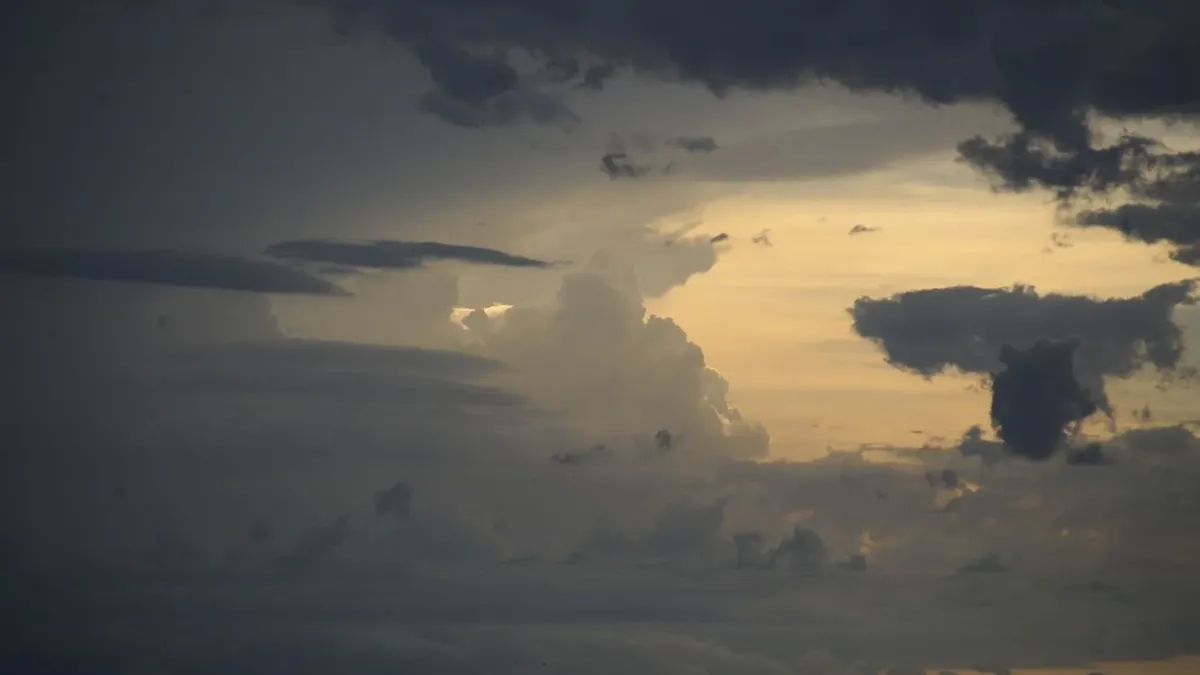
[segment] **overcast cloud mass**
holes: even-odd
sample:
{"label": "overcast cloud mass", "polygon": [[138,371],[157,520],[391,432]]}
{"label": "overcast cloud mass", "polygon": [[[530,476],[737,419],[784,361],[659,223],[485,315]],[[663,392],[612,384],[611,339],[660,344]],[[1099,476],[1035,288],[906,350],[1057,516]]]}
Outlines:
{"label": "overcast cloud mass", "polygon": [[[769,1],[300,0],[92,2],[57,0],[5,8],[0,219],[0,448],[0,590],[8,609],[0,634],[0,671],[31,674],[274,673],[864,675],[976,671],[1157,661],[1200,654],[1200,518],[1195,266],[1200,263],[1200,152],[1145,130],[1151,122],[1191,140],[1200,111],[1200,6],[1192,3],[821,0]],[[1040,195],[1047,218],[1077,229],[1055,255],[1012,253],[1004,230],[979,228],[969,262],[902,210],[913,202],[958,205],[966,196],[989,205]],[[791,389],[845,401],[860,445],[783,453],[774,422],[810,418]],[[908,414],[847,393],[864,371],[914,406],[943,405],[953,432],[872,443],[880,418]],[[1082,279],[1080,259],[1163,245],[1166,261]],[[796,259],[812,250],[838,271],[821,280],[822,304],[796,289]],[[738,343],[761,376],[753,385],[729,374],[702,336]],[[848,334],[846,354],[802,354],[829,324]],[[741,395],[752,389],[788,412],[767,422]],[[964,375],[986,391],[927,394]],[[1183,413],[1145,399],[1156,388],[1182,402]],[[673,314],[712,301],[698,327]],[[826,213],[797,215],[807,198]],[[883,264],[912,258],[911,273]]]}

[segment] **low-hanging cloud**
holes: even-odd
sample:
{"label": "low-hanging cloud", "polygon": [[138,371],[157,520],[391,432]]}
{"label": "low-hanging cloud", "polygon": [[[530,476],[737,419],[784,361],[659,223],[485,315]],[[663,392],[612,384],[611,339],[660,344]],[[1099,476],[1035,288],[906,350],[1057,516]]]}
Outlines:
{"label": "low-hanging cloud", "polygon": [[193,288],[246,291],[268,293],[343,296],[349,294],[335,284],[319,277],[271,262],[227,255],[176,250],[124,250],[41,248],[0,251],[0,272],[21,275],[149,284]]}
{"label": "low-hanging cloud", "polygon": [[990,415],[997,434],[1011,452],[1030,459],[1043,460],[1052,456],[1064,441],[1068,427],[1082,422],[1098,410],[1091,394],[1081,386],[1074,374],[1074,354],[1081,344],[1077,339],[1059,342],[1039,341],[1024,351],[1007,345],[1000,352],[1002,370],[992,376],[992,399]]}

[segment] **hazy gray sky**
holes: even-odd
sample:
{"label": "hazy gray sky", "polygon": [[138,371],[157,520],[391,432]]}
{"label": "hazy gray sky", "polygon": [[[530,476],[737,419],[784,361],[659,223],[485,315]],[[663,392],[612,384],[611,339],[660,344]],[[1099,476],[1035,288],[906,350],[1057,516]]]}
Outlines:
{"label": "hazy gray sky", "polygon": [[1200,94],[1194,69],[1200,8],[1096,1],[1055,8],[980,0],[958,3],[798,2],[313,0],[90,2],[55,0],[5,10],[0,282],[4,470],[0,565],[14,620],[0,631],[0,664],[18,673],[747,673],[1068,672],[1185,671],[1200,648],[1196,483],[1200,473],[1196,286],[1200,256]]}

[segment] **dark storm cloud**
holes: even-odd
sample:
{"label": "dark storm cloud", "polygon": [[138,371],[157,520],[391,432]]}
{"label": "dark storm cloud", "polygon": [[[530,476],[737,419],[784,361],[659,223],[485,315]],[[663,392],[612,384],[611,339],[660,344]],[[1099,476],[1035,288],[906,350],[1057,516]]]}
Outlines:
{"label": "dark storm cloud", "polygon": [[1111,410],[1102,385],[1104,376],[1129,377],[1148,364],[1167,374],[1180,366],[1184,351],[1183,332],[1171,316],[1178,306],[1195,304],[1193,281],[1159,285],[1136,297],[1109,299],[1049,293],[1042,296],[1026,285],[1001,290],[964,286],[906,292],[886,298],[859,298],[850,310],[855,333],[878,344],[892,365],[931,378],[952,367],[964,373],[986,375],[1000,368],[999,356],[1006,345],[1025,349],[1042,339],[1063,340],[1078,337],[1082,343],[1074,357],[1076,372],[1103,411]]}
{"label": "dark storm cloud", "polygon": [[[577,0],[550,4],[533,0],[448,5],[431,0],[394,0],[367,4],[346,0],[318,0],[346,23],[375,27],[420,54],[432,35],[449,45],[466,45],[476,49],[522,47],[552,63],[582,56],[598,60],[607,76],[619,65],[666,78],[699,83],[721,96],[733,90],[790,90],[821,81],[838,83],[856,91],[907,92],[928,103],[997,102],[1012,114],[1020,130],[995,140],[974,135],[957,146],[964,161],[994,178],[998,190],[1050,189],[1063,200],[1156,182],[1164,168],[1187,173],[1200,169],[1200,155],[1175,152],[1146,137],[1126,133],[1107,145],[1093,132],[1089,112],[1117,118],[1185,118],[1200,115],[1200,78],[1195,75],[1200,49],[1190,27],[1200,23],[1200,5],[1185,3],[1094,2],[1090,3],[1014,3],[997,0],[958,1],[951,9],[930,0],[908,3],[850,0],[842,2],[746,3],[735,0],[711,0],[699,7],[676,0],[625,1],[597,4]],[[1182,228],[1187,234],[1168,240],[1180,245],[1176,260],[1196,264],[1196,201],[1192,199],[1181,214],[1179,205],[1148,204],[1114,226],[1094,214],[1082,224],[1114,227],[1141,239]],[[515,85],[509,66],[491,64],[483,81],[498,91]],[[604,78],[584,78],[596,90]],[[444,65],[430,74],[445,81]]]}
{"label": "dark storm cloud", "polygon": [[385,240],[369,242],[355,242],[328,240],[307,239],[281,242],[270,246],[264,251],[268,255],[285,260],[333,264],[361,268],[388,269],[418,269],[430,261],[445,260],[488,265],[527,268],[550,268],[553,263],[507,253],[498,250],[476,246],[447,244],[438,242],[410,242]]}
{"label": "dark storm cloud", "polygon": [[1175,246],[1171,256],[1175,261],[1200,267],[1200,154],[1191,153],[1196,158],[1192,166],[1136,187],[1132,193],[1142,201],[1104,209],[1086,210],[1076,215],[1075,224],[1084,227],[1100,227],[1115,230],[1129,239],[1149,243],[1167,243]]}
{"label": "dark storm cloud", "polygon": [[668,139],[666,142],[667,146],[680,149],[690,153],[712,153],[719,149],[719,146],[713,137],[707,136],[679,136]]}
{"label": "dark storm cloud", "polygon": [[428,72],[437,88],[420,98],[419,108],[438,116],[448,123],[465,127],[478,127],[513,124],[525,120],[543,124],[555,123],[573,125],[581,121],[561,100],[551,95],[524,87],[519,73],[501,53],[476,54],[440,40],[429,40],[418,45],[413,53]]}
{"label": "dark storm cloud", "polygon": [[602,60],[705,85],[719,95],[734,89],[791,89],[823,78],[858,90],[909,91],[934,104],[987,99],[1005,104],[1025,130],[1070,149],[1091,146],[1083,111],[1090,108],[1114,116],[1184,114],[1198,111],[1200,87],[1183,64],[1200,63],[1200,51],[1189,30],[1200,18],[1200,8],[1190,3],[1011,3],[1000,0],[972,0],[947,6],[929,0],[907,3],[849,0],[842,2],[745,3],[734,0],[711,0],[699,6],[677,0],[624,1],[598,5],[579,0],[549,4],[534,0],[445,4],[430,0],[395,0],[365,4],[348,0],[322,0],[344,21],[375,26],[400,42],[416,47],[432,34],[455,43],[485,46],[522,46],[549,55],[590,53]]}
{"label": "dark storm cloud", "polygon": [[0,272],[36,276],[164,285],[169,286],[273,293],[342,296],[349,294],[333,283],[304,272],[270,262],[225,255],[175,250],[121,250],[49,248],[0,251]]}
{"label": "dark storm cloud", "polygon": [[991,420],[1006,449],[1016,454],[1034,460],[1049,459],[1059,448],[1065,439],[1068,428],[1081,422],[1098,410],[1090,392],[1081,386],[1074,373],[1074,355],[1080,344],[1075,340],[1057,342],[1041,341],[1024,350],[1005,345],[1000,354],[1002,369],[992,377]]}

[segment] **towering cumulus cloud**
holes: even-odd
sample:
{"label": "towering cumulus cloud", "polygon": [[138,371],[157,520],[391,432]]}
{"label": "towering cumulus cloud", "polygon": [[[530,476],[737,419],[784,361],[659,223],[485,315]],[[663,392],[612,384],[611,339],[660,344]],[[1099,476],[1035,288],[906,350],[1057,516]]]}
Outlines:
{"label": "towering cumulus cloud", "polygon": [[670,318],[646,316],[638,279],[612,257],[599,253],[584,271],[564,277],[555,305],[549,309],[515,308],[496,320],[496,327],[479,326],[480,334],[488,336],[481,348],[486,354],[517,367],[532,395],[559,409],[568,418],[599,436],[621,428],[646,434],[651,445],[654,433],[666,430],[672,446],[691,444],[691,451],[759,458],[767,453],[767,435],[762,427],[745,421],[727,401],[728,385],[720,374],[707,366],[703,353]]}
{"label": "towering cumulus cloud", "polygon": [[1010,451],[1032,459],[1046,459],[1052,456],[1064,438],[1064,433],[1069,425],[1081,422],[1096,411],[1097,407],[1086,390],[1082,388],[1073,373],[1073,356],[1079,345],[1078,340],[1054,343],[1042,341],[1023,351],[1006,346],[999,356],[1005,369],[993,376],[991,417],[998,434]]}

